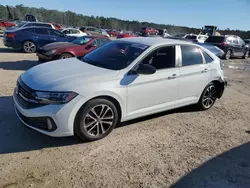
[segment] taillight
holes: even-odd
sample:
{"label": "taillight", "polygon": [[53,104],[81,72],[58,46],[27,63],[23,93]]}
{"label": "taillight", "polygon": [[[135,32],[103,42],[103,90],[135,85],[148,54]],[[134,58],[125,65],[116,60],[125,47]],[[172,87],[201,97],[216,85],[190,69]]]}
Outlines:
{"label": "taillight", "polygon": [[229,44],[227,42],[223,42],[222,41],[221,46],[227,46]]}
{"label": "taillight", "polygon": [[7,36],[9,38],[15,38],[16,34],[14,33],[8,33]]}

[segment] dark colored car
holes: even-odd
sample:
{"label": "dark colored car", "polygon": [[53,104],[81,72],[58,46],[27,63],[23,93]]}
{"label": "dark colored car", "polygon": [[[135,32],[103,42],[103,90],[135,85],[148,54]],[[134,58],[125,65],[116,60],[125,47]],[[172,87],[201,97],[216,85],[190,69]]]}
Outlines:
{"label": "dark colored car", "polygon": [[250,39],[246,39],[244,40],[246,44],[250,45]]}
{"label": "dark colored car", "polygon": [[76,37],[70,37],[56,30],[48,28],[38,27],[29,27],[25,28],[18,28],[11,30],[7,30],[5,31],[3,41],[5,46],[14,48],[22,50],[27,53],[32,53],[36,52],[37,49],[47,44],[55,42],[69,42],[73,41]]}
{"label": "dark colored car", "polygon": [[225,54],[224,54],[223,58],[228,60],[229,59],[232,57],[248,58],[249,54],[249,45],[246,44],[240,37],[232,35],[226,35],[224,36],[210,36],[205,42],[216,46],[223,50]]}
{"label": "dark colored car", "polygon": [[202,43],[195,43],[197,44],[204,47],[205,48],[209,50],[214,53],[217,57],[222,58],[223,58],[224,54],[225,54],[223,50],[222,50],[216,46],[210,44]]}
{"label": "dark colored car", "polygon": [[108,38],[100,36],[101,37],[87,36],[81,36],[83,37],[78,37],[78,38],[71,42],[57,42],[43,46],[43,47],[37,50],[37,55],[39,59],[40,62],[42,62],[59,59],[64,59],[74,57],[81,57],[85,55],[91,51],[105,43],[110,41]]}
{"label": "dark colored car", "polygon": [[142,32],[141,30],[142,35],[146,36],[153,35],[158,35],[159,31],[153,28],[149,27],[142,28]]}

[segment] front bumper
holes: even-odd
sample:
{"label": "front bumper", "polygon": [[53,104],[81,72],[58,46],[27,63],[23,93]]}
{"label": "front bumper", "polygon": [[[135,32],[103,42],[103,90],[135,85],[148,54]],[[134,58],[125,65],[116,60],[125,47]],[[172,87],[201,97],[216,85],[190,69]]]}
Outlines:
{"label": "front bumper", "polygon": [[53,60],[54,57],[52,56],[47,56],[41,53],[37,52],[36,54],[38,58],[44,60],[44,61],[48,61]]}
{"label": "front bumper", "polygon": [[[24,125],[39,132],[49,136],[56,137],[70,136],[74,135],[74,125],[75,117],[83,102],[83,97],[79,95],[72,100],[68,104],[54,105],[48,105],[40,106],[33,108],[24,108],[20,102],[16,93],[16,88],[13,95],[14,105],[15,111],[17,116]],[[50,122],[47,121],[49,118]]]}

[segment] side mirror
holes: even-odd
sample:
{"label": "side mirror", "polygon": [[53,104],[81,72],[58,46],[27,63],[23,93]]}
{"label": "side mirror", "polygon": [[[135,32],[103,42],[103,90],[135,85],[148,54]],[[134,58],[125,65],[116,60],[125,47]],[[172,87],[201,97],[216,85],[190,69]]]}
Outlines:
{"label": "side mirror", "polygon": [[148,64],[140,64],[136,71],[137,74],[142,74],[147,75],[154,74],[156,71],[156,69],[152,66]]}

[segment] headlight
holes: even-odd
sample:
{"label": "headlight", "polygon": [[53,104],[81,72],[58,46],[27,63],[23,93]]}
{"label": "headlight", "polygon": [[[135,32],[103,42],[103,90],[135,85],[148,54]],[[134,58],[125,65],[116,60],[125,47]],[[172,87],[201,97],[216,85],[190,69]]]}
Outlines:
{"label": "headlight", "polygon": [[39,103],[46,104],[62,104],[66,103],[70,101],[78,95],[77,93],[71,92],[45,92],[37,91],[34,93],[33,94],[35,98]]}
{"label": "headlight", "polygon": [[46,55],[49,56],[55,53],[57,51],[55,50],[51,50],[47,52]]}

